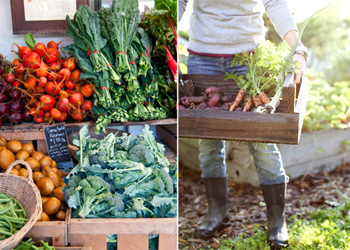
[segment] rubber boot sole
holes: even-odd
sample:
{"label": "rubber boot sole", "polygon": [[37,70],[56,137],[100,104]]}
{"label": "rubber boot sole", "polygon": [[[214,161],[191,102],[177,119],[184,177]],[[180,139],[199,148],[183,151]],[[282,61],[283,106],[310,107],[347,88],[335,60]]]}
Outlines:
{"label": "rubber boot sole", "polygon": [[195,236],[203,240],[207,240],[213,238],[217,232],[221,230],[230,225],[230,218],[228,216],[224,218],[224,219],[220,224],[214,231],[208,232],[208,234],[204,234],[206,235],[199,233],[196,229]]}

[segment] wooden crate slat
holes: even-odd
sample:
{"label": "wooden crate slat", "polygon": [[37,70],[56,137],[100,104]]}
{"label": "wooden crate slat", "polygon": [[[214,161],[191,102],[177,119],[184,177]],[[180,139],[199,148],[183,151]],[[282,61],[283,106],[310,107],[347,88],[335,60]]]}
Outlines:
{"label": "wooden crate slat", "polygon": [[177,124],[172,124],[170,125],[162,125],[158,126],[161,127],[165,128],[171,132],[172,134],[177,135]]}
{"label": "wooden crate slat", "polygon": [[117,237],[117,249],[134,250],[148,250],[149,248],[149,235],[147,234],[118,234]]}
{"label": "wooden crate slat", "polygon": [[159,243],[158,250],[177,250],[177,245],[178,247],[177,240],[177,235],[175,234],[159,234]]}
{"label": "wooden crate slat", "polygon": [[288,74],[284,82],[282,92],[282,100],[283,100],[287,102],[287,113],[294,113],[295,102],[296,98],[296,85],[294,82],[295,73],[292,74]]}
{"label": "wooden crate slat", "polygon": [[[176,124],[178,119],[174,118],[168,118],[166,119],[151,120],[145,121],[141,121],[118,123],[112,123],[108,125],[108,127],[113,126],[119,126],[138,125],[142,125],[146,124],[151,125],[165,125]],[[19,124],[13,126],[9,125],[3,125],[0,130],[0,134],[2,130],[8,130],[6,131],[15,130],[22,130],[27,131],[35,129],[42,129],[48,126],[47,124],[37,124],[32,122],[28,123],[29,122],[25,123]],[[85,125],[89,127],[93,127],[95,126],[95,122],[94,121],[90,121],[74,122],[69,121],[64,123],[67,128],[74,128],[81,127]]]}
{"label": "wooden crate slat", "polygon": [[43,131],[36,130],[34,131],[27,131],[19,130],[21,131],[5,130],[0,130],[0,135],[4,137],[7,140],[11,140],[15,139],[20,141],[37,140],[45,140],[44,134]]}
{"label": "wooden crate slat", "polygon": [[67,237],[52,237],[52,245],[55,246],[65,246],[66,244],[65,238]]}
{"label": "wooden crate slat", "polygon": [[48,152],[47,145],[46,146],[46,141],[44,140],[37,140],[37,151],[39,151],[45,154],[49,153]]}
{"label": "wooden crate slat", "polygon": [[98,234],[94,235],[90,234],[79,234],[75,235],[71,235],[70,238],[70,242],[69,242],[71,246],[84,246],[91,247],[91,250],[102,250],[107,249],[107,236],[104,234]]}
{"label": "wooden crate slat", "polygon": [[34,225],[28,232],[25,236],[26,237],[31,237],[29,238],[36,237],[65,237],[65,231],[66,223],[63,221],[41,221],[43,222],[38,222],[34,224]]}
{"label": "wooden crate slat", "polygon": [[228,80],[224,80],[224,76],[212,75],[185,75],[187,74],[183,75],[183,80],[192,80],[195,86],[195,90],[194,95],[197,96],[203,95],[204,92],[207,87],[213,86],[217,87],[221,90],[227,95],[237,95],[237,94],[239,90],[238,86],[234,84],[234,82],[232,79]]}
{"label": "wooden crate slat", "polygon": [[181,137],[190,138],[222,139],[227,140],[251,141],[253,136],[255,141],[262,142],[269,142],[293,144],[298,143],[298,134],[299,114],[274,114],[270,115],[253,113],[234,112],[205,110],[182,110],[181,114],[179,117],[179,133]]}
{"label": "wooden crate slat", "polygon": [[87,234],[87,232],[90,234],[102,234],[100,233],[109,234],[158,234],[162,233],[169,234],[177,234],[177,222],[176,218],[137,218],[135,219],[71,219],[68,228],[68,232],[70,235]]}
{"label": "wooden crate slat", "polygon": [[175,151],[177,151],[177,138],[173,133],[166,129],[166,127],[162,126],[157,126],[156,131],[157,131],[157,135],[168,145]]}
{"label": "wooden crate slat", "polygon": [[306,111],[306,109],[308,98],[308,80],[307,78],[303,78],[303,82],[300,87],[298,99],[296,104],[295,111],[297,113],[299,113],[299,136],[301,135],[301,131],[303,126],[303,122]]}

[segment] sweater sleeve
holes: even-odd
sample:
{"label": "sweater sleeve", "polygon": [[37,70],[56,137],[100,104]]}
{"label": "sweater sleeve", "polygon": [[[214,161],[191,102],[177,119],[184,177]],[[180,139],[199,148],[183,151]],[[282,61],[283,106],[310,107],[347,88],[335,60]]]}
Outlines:
{"label": "sweater sleeve", "polygon": [[185,11],[188,1],[189,0],[178,0],[178,21],[180,21],[182,17],[182,16]]}
{"label": "sweater sleeve", "polygon": [[294,30],[298,31],[298,28],[295,22],[291,12],[286,1],[287,0],[262,0],[265,9],[267,13],[269,18],[274,26],[276,30],[282,39],[284,39],[285,35],[290,31]]}

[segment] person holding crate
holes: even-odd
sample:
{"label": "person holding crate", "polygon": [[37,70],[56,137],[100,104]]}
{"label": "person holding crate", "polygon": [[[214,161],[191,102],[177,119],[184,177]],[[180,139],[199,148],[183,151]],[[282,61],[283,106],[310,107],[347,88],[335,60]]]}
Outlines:
{"label": "person holding crate", "polygon": [[[282,0],[251,0],[247,1],[239,0],[235,1],[225,0],[216,1],[206,0],[193,0],[193,12],[190,19],[189,41],[188,46],[189,55],[187,61],[188,74],[222,75],[233,71],[239,74],[244,74],[248,71],[246,65],[231,67],[231,62],[235,54],[245,51],[253,51],[264,38],[264,26],[262,16],[263,12],[262,3],[277,32],[287,43],[292,48],[297,41],[298,29],[286,2]],[[268,143],[248,143],[249,149],[253,156],[267,208],[268,228],[268,242],[274,250],[288,246],[289,237],[285,217],[285,199],[287,184],[289,179],[284,170],[281,156],[276,144]],[[227,176],[225,158],[225,141],[202,139],[199,143],[199,159],[208,202],[208,213],[205,220],[197,227],[196,234],[203,239],[208,239],[214,236],[217,231],[230,224],[228,211]],[[303,73],[307,56],[307,50],[300,42],[292,59],[300,63],[300,69],[295,78],[295,83],[299,83]],[[189,0],[178,0],[179,21],[181,19]]]}

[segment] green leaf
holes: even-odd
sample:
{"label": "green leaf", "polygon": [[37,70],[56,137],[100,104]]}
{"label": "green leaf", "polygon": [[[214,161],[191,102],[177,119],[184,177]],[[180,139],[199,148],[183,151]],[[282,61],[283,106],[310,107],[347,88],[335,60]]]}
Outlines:
{"label": "green leaf", "polygon": [[25,42],[28,46],[29,48],[33,49],[36,43],[34,39],[34,38],[31,33],[27,33],[29,34],[25,34],[24,37]]}
{"label": "green leaf", "polygon": [[159,207],[165,205],[173,205],[173,199],[175,198],[171,197],[160,197],[156,195],[155,195],[152,200],[151,203],[154,207]]}

